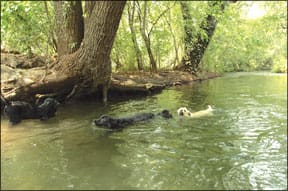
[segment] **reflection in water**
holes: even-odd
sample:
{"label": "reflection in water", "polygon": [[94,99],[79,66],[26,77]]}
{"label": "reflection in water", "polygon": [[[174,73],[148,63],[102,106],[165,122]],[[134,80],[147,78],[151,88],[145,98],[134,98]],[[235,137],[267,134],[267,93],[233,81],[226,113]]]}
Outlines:
{"label": "reflection in water", "polygon": [[[26,120],[12,128],[7,127],[7,119],[1,119],[1,189],[230,189],[285,189],[287,185],[287,91],[287,76],[248,75],[237,74],[211,80],[189,86],[176,87],[154,96],[134,100],[122,101],[115,100],[105,107],[98,103],[89,101],[68,105],[61,107],[56,117],[43,123],[36,120]],[[157,112],[165,108],[173,112],[174,116],[173,120],[165,120],[157,118],[150,121],[136,124],[116,133],[94,128],[91,121],[104,113],[120,116],[127,116],[134,113],[148,111]],[[181,118],[175,115],[178,108],[184,106],[193,111],[205,109],[208,104],[213,105],[216,109],[214,116],[195,119]]]}

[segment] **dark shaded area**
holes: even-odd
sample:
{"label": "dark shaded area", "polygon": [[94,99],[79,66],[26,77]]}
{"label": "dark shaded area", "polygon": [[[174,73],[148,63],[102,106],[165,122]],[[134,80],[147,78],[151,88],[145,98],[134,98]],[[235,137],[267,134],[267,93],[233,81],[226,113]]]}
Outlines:
{"label": "dark shaded area", "polygon": [[[9,102],[7,101],[5,106],[4,109],[4,113],[8,116],[9,120],[9,121],[12,125],[16,124],[20,122],[24,119],[35,119],[46,120],[52,117],[54,117],[57,110],[57,106],[60,105],[58,101],[52,98],[46,98],[43,103],[39,105],[33,104],[23,101],[15,101]],[[1,102],[1,106],[2,108],[2,104]]]}

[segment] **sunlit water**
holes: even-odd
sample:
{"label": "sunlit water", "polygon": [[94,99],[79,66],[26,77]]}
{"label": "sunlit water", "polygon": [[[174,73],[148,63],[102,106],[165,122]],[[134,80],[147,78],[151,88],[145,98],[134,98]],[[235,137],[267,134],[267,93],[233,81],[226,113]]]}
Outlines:
{"label": "sunlit water", "polygon": [[[187,86],[175,87],[164,91],[160,94],[143,98],[112,101],[106,106],[91,100],[67,105],[60,107],[56,117],[44,122],[36,120],[26,120],[13,127],[8,127],[7,118],[1,119],[1,189],[8,189],[138,189],[243,189],[287,189],[287,75],[237,73]],[[117,116],[126,116],[142,111],[157,112],[164,108],[168,109],[173,112],[175,118],[168,120],[158,118],[130,126],[118,132],[111,132],[97,129],[91,124],[93,119],[105,113]],[[193,119],[181,118],[176,115],[177,108],[184,106],[193,111],[197,111],[206,108],[209,103],[215,108],[214,116]]]}

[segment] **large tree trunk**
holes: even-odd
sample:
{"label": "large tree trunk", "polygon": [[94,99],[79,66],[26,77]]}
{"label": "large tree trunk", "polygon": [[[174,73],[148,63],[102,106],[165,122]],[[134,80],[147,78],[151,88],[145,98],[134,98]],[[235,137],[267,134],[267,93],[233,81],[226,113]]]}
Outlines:
{"label": "large tree trunk", "polygon": [[96,1],[84,1],[85,5],[85,11],[86,17],[85,18],[89,19],[94,7],[96,3]]}
{"label": "large tree trunk", "polygon": [[91,14],[92,14],[93,9],[96,3],[96,1],[84,1],[84,16],[85,14],[84,21],[84,28],[87,27],[87,24]]}
{"label": "large tree trunk", "polygon": [[[182,59],[181,64],[175,67],[177,68],[174,69],[190,72],[195,75],[197,75],[200,71],[200,63],[202,59],[206,49],[207,48],[215,30],[217,22],[214,16],[210,14],[208,14],[201,24],[200,28],[206,33],[207,37],[208,38],[204,38],[202,37],[204,36],[199,33],[197,34],[196,39],[193,43],[193,27],[191,27],[191,24],[187,24],[192,22],[192,18],[189,8],[188,4],[189,2],[184,1],[180,1],[183,18],[184,24],[185,37],[184,35],[185,50],[185,54]],[[220,5],[220,10],[223,11],[225,6],[224,2],[211,1],[213,2],[208,2],[210,8],[215,8]]]}
{"label": "large tree trunk", "polygon": [[134,27],[134,20],[135,8],[136,2],[134,1],[130,1],[128,5],[129,5],[128,10],[128,16],[129,26],[131,33],[132,40],[133,44],[136,54],[137,66],[139,71],[143,70],[144,68],[142,54],[137,41],[136,34]]}
{"label": "large tree trunk", "polygon": [[56,26],[57,40],[57,49],[58,57],[75,52],[80,46],[81,43],[84,35],[84,23],[82,13],[83,13],[81,3],[81,1],[54,1],[54,5],[56,21],[57,27]]}
{"label": "large tree trunk", "polygon": [[33,97],[37,94],[49,94],[53,93],[57,94],[61,94],[69,98],[76,95],[90,94],[98,90],[99,86],[102,87],[104,99],[106,102],[107,95],[107,91],[111,75],[111,69],[110,54],[113,43],[119,24],[126,1],[97,1],[94,6],[87,24],[85,30],[83,41],[79,49],[75,52],[71,54],[62,56],[49,72],[45,79],[32,82],[32,84],[27,85],[17,88],[12,91],[5,94],[5,97],[11,100],[27,99],[27,97]]}
{"label": "large tree trunk", "polygon": [[[106,93],[111,76],[111,69],[110,54],[114,40],[119,24],[124,6],[125,6],[125,1],[98,1],[93,8],[92,12],[85,28],[85,32],[83,42],[78,50],[73,54],[67,56],[60,61],[56,70],[67,75],[71,77],[78,77],[78,83],[84,84],[86,87],[78,89],[80,94],[83,89],[85,93],[89,93],[93,92],[97,89],[99,85],[103,87],[104,95]],[[87,90],[87,85],[89,87]]]}

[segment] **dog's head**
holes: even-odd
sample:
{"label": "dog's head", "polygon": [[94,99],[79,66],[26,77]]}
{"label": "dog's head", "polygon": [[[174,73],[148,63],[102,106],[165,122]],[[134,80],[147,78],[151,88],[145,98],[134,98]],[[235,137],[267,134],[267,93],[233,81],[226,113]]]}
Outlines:
{"label": "dog's head", "polygon": [[50,118],[54,116],[55,116],[55,114],[57,110],[59,104],[60,104],[56,99],[52,98],[46,98],[42,104],[38,106],[38,112],[41,117],[42,120]]}
{"label": "dog's head", "polygon": [[110,128],[116,128],[114,127],[118,124],[116,124],[116,120],[108,115],[103,115],[101,116],[97,119],[96,119],[93,121],[95,125],[100,126],[102,126]]}
{"label": "dog's head", "polygon": [[19,122],[23,119],[30,118],[34,118],[34,113],[35,109],[30,103],[23,101],[12,101],[4,107],[4,113],[8,116],[9,120],[12,124],[15,124]]}
{"label": "dog's head", "polygon": [[6,105],[4,108],[4,113],[8,116],[10,123],[14,125],[15,124],[19,123],[21,120],[22,119],[21,114],[22,109],[21,108],[19,105]]}
{"label": "dog's head", "polygon": [[172,113],[171,115],[170,111],[165,109],[166,110],[161,111],[163,112],[158,113],[163,117],[169,119],[167,118],[172,118]]}
{"label": "dog's head", "polygon": [[182,107],[178,109],[177,112],[179,116],[191,116],[191,112],[185,107]]}
{"label": "dog's head", "polygon": [[108,124],[112,118],[110,116],[106,115],[103,115],[101,116],[97,119],[94,120],[94,124],[98,126],[108,126]]}
{"label": "dog's head", "polygon": [[57,108],[60,103],[55,99],[53,98],[46,98],[42,104],[38,106],[40,107],[38,108]]}
{"label": "dog's head", "polygon": [[38,106],[39,108],[44,109],[49,109],[54,108],[56,109],[60,103],[55,99],[53,98],[46,98],[43,103]]}

